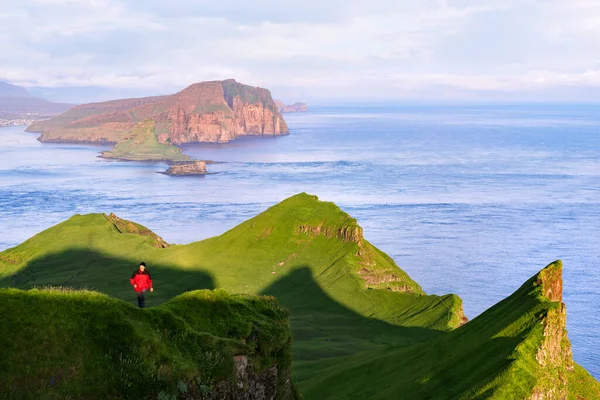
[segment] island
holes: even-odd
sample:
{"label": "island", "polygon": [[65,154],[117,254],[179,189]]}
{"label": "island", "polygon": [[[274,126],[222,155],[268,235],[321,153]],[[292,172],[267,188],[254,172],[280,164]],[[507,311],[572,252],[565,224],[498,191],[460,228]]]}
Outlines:
{"label": "island", "polygon": [[30,132],[41,132],[40,142],[115,144],[114,149],[102,153],[102,158],[137,161],[184,161],[190,158],[182,153],[178,145],[190,143],[225,143],[243,136],[276,136],[289,134],[289,129],[268,89],[245,85],[230,79],[222,81],[212,81],[196,83],[173,95],[118,100],[80,105],[72,108],[66,112],[48,120],[34,122],[26,130]]}
{"label": "island", "polygon": [[208,164],[204,161],[193,161],[189,162],[184,162],[176,163],[171,166],[163,173],[167,175],[178,176],[207,175],[206,164]]}
{"label": "island", "polygon": [[189,143],[225,143],[243,136],[268,136],[285,135],[290,132],[268,89],[245,85],[230,79],[222,81],[212,81],[196,83],[173,95],[117,100],[99,103],[86,104],[74,107],[62,114],[48,120],[35,122],[26,129],[30,132],[41,132],[40,142],[107,143],[116,144],[130,136],[137,124],[153,121],[157,141],[162,144],[179,145]]}
{"label": "island", "polygon": [[307,112],[308,108],[307,104],[302,102],[297,102],[293,104],[289,105],[287,105],[283,102],[278,100],[274,100],[278,108],[281,113]]}

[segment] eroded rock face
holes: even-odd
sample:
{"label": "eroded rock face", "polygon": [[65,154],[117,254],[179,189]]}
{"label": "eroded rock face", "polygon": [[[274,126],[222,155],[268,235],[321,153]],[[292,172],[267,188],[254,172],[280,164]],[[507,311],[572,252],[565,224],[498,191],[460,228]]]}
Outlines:
{"label": "eroded rock face", "polygon": [[182,176],[187,175],[204,175],[207,173],[205,161],[195,161],[191,162],[179,163],[169,167],[165,173],[165,174],[170,175],[178,175]]}
{"label": "eroded rock face", "polygon": [[562,300],[562,265],[559,261],[539,272],[537,283],[542,286],[543,295],[550,301],[558,302],[557,307],[549,310],[542,318],[543,329],[543,340],[538,350],[536,358],[543,372],[538,384],[534,389],[531,399],[536,400],[566,399],[568,395],[568,381],[567,374],[574,370],[571,347],[566,328],[566,307]]}
{"label": "eroded rock face", "polygon": [[170,246],[166,241],[149,229],[139,224],[126,220],[120,218],[113,213],[108,214],[110,215],[105,215],[106,219],[113,224],[116,230],[120,233],[127,233],[139,235],[152,237],[154,240],[153,246],[159,248],[166,248]]}
{"label": "eroded rock face", "polygon": [[123,139],[139,121],[151,119],[156,123],[156,136],[160,143],[178,144],[206,142],[227,142],[246,135],[260,135],[271,136],[289,134],[289,129],[270,93],[267,89],[244,85],[232,80],[203,82],[192,85],[173,95],[112,101],[78,106],[55,118],[33,124],[27,130],[42,133],[40,140],[44,142],[92,142],[115,143]]}
{"label": "eroded rock face", "polygon": [[245,355],[234,356],[232,379],[217,382],[209,388],[204,384],[202,388],[195,382],[187,383],[185,393],[181,394],[178,398],[189,400],[292,400],[301,398],[293,384],[289,369],[276,364],[258,370]]}
{"label": "eroded rock face", "polygon": [[323,223],[318,225],[300,225],[297,229],[298,233],[306,234],[312,236],[324,236],[330,238],[336,238],[347,243],[351,242],[360,245],[362,244],[363,236],[363,232],[361,227],[357,225],[347,226],[343,227],[325,226]]}
{"label": "eroded rock face", "polygon": [[228,399],[243,400],[261,400],[290,399],[294,398],[289,375],[289,371],[281,371],[288,374],[287,379],[282,381],[283,385],[280,385],[279,378],[280,378],[278,369],[275,365],[264,369],[261,371],[255,371],[249,364],[247,356],[236,356],[234,359],[234,365],[236,377],[235,383],[227,382],[221,382],[214,387],[207,399],[216,400]]}

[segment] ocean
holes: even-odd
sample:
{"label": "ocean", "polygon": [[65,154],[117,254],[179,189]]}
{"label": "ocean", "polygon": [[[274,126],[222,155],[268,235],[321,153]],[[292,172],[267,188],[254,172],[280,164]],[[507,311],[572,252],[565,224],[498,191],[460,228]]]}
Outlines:
{"label": "ocean", "polygon": [[110,212],[146,225],[171,243],[186,243],[217,235],[297,192],[307,192],[337,204],[361,223],[366,239],[387,253],[430,294],[456,293],[462,297],[466,314],[471,319],[511,293],[544,266],[557,259],[564,261],[564,298],[568,313],[567,323],[575,360],[600,379],[600,105],[518,104],[489,105],[373,104],[313,108],[307,113],[285,115],[291,135],[271,138],[247,138],[226,144],[185,145],[184,152],[198,158],[225,162],[207,166],[212,174],[200,177],[172,177],[157,173],[168,168],[164,163],[139,163],[102,160],[96,156],[107,146],[42,144],[22,127],[0,128],[0,251],[18,244],[42,230],[79,213]]}

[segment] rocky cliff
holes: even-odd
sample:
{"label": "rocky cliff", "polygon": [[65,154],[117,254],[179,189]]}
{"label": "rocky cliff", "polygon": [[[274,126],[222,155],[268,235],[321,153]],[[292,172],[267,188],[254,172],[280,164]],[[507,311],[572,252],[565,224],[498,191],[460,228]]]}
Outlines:
{"label": "rocky cliff", "polygon": [[41,132],[40,141],[45,142],[73,142],[116,143],[127,137],[137,123],[142,121],[154,120],[156,136],[160,143],[173,144],[208,142],[227,142],[246,135],[284,135],[290,133],[286,123],[267,89],[248,86],[231,79],[223,81],[213,81],[196,83],[173,95],[121,100],[80,105],[50,120],[36,122],[27,129],[32,132]]}

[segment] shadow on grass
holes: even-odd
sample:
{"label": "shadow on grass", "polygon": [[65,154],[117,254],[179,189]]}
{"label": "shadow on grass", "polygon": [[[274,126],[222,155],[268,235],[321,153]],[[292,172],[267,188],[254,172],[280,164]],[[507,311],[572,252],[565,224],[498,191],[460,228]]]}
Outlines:
{"label": "shadow on grass", "polygon": [[371,351],[377,348],[405,346],[426,340],[437,338],[444,333],[432,329],[392,325],[384,321],[364,316],[339,303],[323,290],[313,276],[311,269],[305,266],[291,272],[264,290],[262,294],[275,296],[291,312],[291,324],[294,335],[294,359],[298,361],[308,361],[326,358],[350,355],[362,351]]}
{"label": "shadow on grass", "polygon": [[[294,352],[297,359],[312,360],[347,355],[360,351],[373,349],[373,347],[402,346],[438,337],[442,332],[424,328],[396,326],[380,320],[366,317],[339,303],[322,289],[308,265],[293,270],[260,293],[275,296],[291,313],[291,324],[295,338]],[[46,286],[61,286],[92,289],[131,303],[136,304],[135,293],[129,283],[129,278],[141,260],[112,257],[97,251],[76,248],[45,256],[31,261],[17,273],[4,279],[0,286],[24,289]],[[216,288],[214,277],[200,267],[183,269],[173,265],[163,264],[145,260],[153,278],[155,291],[147,296],[148,307],[159,305],[186,291]]]}
{"label": "shadow on grass", "polygon": [[[27,290],[35,287],[48,286],[62,286],[95,290],[116,298],[135,304],[137,300],[134,291],[129,282],[129,278],[142,260],[129,259],[112,257],[96,251],[76,248],[48,255],[31,261],[22,269],[0,282],[0,287],[12,287]],[[198,270],[182,269],[172,265],[152,262],[146,259],[148,270],[152,276],[155,292],[147,294],[147,306],[157,306],[186,291],[216,288],[211,274]]]}
{"label": "shadow on grass", "polygon": [[[259,293],[276,297],[284,307],[290,310],[290,320],[294,338],[292,346],[294,363],[294,377],[303,391],[303,382],[308,384],[320,373],[319,368],[313,369],[310,365],[323,362],[336,364],[339,358],[359,353],[366,355],[375,351],[401,348],[437,338],[445,334],[437,330],[415,327],[398,326],[359,314],[334,299],[323,289],[315,278],[310,267],[303,266],[291,271]],[[136,299],[135,294],[129,283],[129,278],[140,260],[111,257],[96,251],[83,249],[70,249],[59,253],[52,254],[30,261],[22,270],[0,282],[0,286],[24,289],[48,285],[93,289],[135,305]],[[157,306],[186,291],[202,289],[214,289],[216,285],[213,276],[199,265],[194,269],[182,269],[173,265],[154,262],[148,258],[147,263],[154,281],[155,292],[148,295],[148,306]],[[364,378],[355,378],[367,385],[366,373]],[[228,291],[232,288],[222,287]]]}

